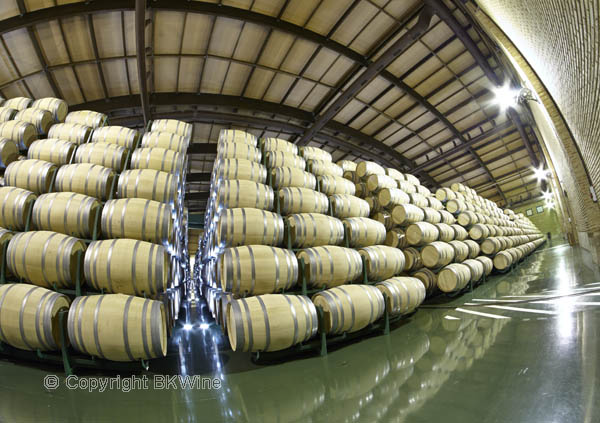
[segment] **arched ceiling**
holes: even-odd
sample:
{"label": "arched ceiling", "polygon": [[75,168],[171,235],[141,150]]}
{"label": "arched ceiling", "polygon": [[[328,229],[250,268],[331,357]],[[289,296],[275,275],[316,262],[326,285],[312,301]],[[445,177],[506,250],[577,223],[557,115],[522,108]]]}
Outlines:
{"label": "arched ceiling", "polygon": [[[6,98],[17,96],[65,98],[72,109],[92,109],[108,113],[112,124],[143,127],[145,117],[176,117],[196,122],[189,191],[207,190],[206,172],[210,172],[219,130],[225,127],[243,128],[259,135],[279,136],[303,144],[318,145],[333,153],[334,160],[367,158],[417,174],[424,183],[432,187],[460,181],[502,205],[538,195],[540,188],[530,168],[541,160],[537,139],[525,115],[502,111],[493,100],[493,89],[510,80],[511,73],[498,58],[496,50],[457,3],[438,0],[298,0],[162,1],[109,0],[85,2],[46,0],[6,0],[0,3],[0,95]],[[139,71],[148,78],[140,84]]]}

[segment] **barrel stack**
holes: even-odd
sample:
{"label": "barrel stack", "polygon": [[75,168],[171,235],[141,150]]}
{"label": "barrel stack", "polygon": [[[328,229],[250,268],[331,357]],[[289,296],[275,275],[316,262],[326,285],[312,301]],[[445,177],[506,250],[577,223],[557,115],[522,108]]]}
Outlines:
{"label": "barrel stack", "polygon": [[[7,273],[1,280],[12,282],[0,286],[0,309],[3,333],[12,333],[12,322],[19,322],[20,341],[5,336],[0,340],[17,348],[51,350],[60,349],[58,314],[68,308],[68,319],[65,330],[72,348],[83,354],[115,361],[134,361],[165,356],[167,334],[177,318],[180,291],[177,285],[190,276],[187,255],[187,221],[182,199],[187,147],[191,136],[191,125],[177,121],[154,121],[144,138],[154,139],[161,150],[157,154],[152,143],[140,146],[139,131],[117,126],[107,126],[107,115],[90,111],[68,112],[65,101],[57,99],[42,99],[29,102],[21,99],[6,102],[30,125],[35,125],[36,133],[48,137],[28,144],[23,137],[28,131],[13,131],[11,141],[20,146],[29,145],[27,156],[9,163],[4,173],[4,185],[0,191],[3,206],[0,215],[2,240],[8,241],[5,257]],[[43,307],[48,314],[42,329],[17,314],[24,309],[14,306],[14,297],[28,307]],[[167,138],[185,140],[170,146],[184,150],[170,152]],[[53,124],[44,127],[48,115]],[[40,338],[40,330],[52,335]],[[46,112],[21,113],[34,109]],[[186,130],[184,137],[175,131]],[[156,131],[165,136],[155,137]],[[115,333],[123,336],[115,340]]]}
{"label": "barrel stack", "polygon": [[441,188],[436,192],[436,196],[444,205],[447,211],[455,216],[458,224],[464,228],[474,250],[476,242],[481,254],[476,258],[483,263],[486,274],[494,268],[502,272],[515,264],[539,247],[544,241],[543,236],[535,226],[522,214],[516,214],[510,209],[501,209],[494,203],[478,195],[474,190],[459,183],[455,183],[449,188]]}

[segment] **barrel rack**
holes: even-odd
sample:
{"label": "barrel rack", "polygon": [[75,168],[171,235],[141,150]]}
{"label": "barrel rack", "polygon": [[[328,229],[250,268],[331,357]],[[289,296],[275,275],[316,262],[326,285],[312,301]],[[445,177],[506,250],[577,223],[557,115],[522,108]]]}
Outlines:
{"label": "barrel rack", "polygon": [[[45,363],[52,365],[58,365],[62,364],[64,371],[67,376],[74,374],[79,369],[116,371],[121,372],[136,372],[149,370],[151,360],[144,360],[129,362],[120,362],[102,359],[92,356],[86,356],[75,351],[69,344],[67,324],[68,316],[68,309],[59,310],[60,347],[59,351],[45,352],[40,350],[32,351],[19,349],[0,341],[0,356],[4,355],[12,358]],[[86,288],[83,269],[83,252],[78,251],[75,258],[77,262],[76,275],[73,288],[59,288],[55,282],[50,289],[73,298],[80,296],[106,294],[103,290],[98,292]],[[120,172],[116,172],[110,188],[108,200],[115,198],[118,175],[129,168],[133,151],[138,148],[141,142],[142,136],[138,136],[132,148],[128,150],[123,168]],[[7,275],[8,271],[6,260],[7,249],[9,240],[0,244],[1,257],[0,266],[0,285],[8,283],[24,283],[23,279],[15,280],[8,280]],[[88,239],[80,239],[87,244],[99,239],[99,220],[101,216],[101,210],[96,214],[92,238]],[[25,226],[23,232],[29,231],[31,226],[34,200],[26,210]],[[52,181],[48,193],[53,192],[57,170],[51,175]],[[75,164],[76,146],[67,164]],[[84,144],[92,140],[93,129],[85,139]],[[142,293],[143,298],[147,298],[146,293]],[[99,200],[103,206],[106,201]],[[165,312],[169,313],[165,305]],[[172,328],[168,327],[169,333]]]}

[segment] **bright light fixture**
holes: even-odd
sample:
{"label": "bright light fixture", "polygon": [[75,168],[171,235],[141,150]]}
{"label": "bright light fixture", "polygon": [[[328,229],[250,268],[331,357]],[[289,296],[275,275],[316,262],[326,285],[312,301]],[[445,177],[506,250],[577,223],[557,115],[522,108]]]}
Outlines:
{"label": "bright light fixture", "polygon": [[547,191],[542,193],[543,197],[546,201],[551,201],[553,197],[552,193]]}
{"label": "bright light fixture", "polygon": [[496,103],[499,105],[502,112],[510,107],[514,107],[517,103],[517,100],[519,95],[519,91],[511,89],[509,85],[507,84],[494,90],[495,98]]}
{"label": "bright light fixture", "polygon": [[540,166],[540,168],[534,168],[533,170],[536,177],[538,181],[540,181],[545,180],[548,174],[548,170],[543,168],[543,166]]}
{"label": "bright light fixture", "polygon": [[187,323],[183,325],[183,329],[186,331],[190,331],[193,327],[193,325],[191,324]]}

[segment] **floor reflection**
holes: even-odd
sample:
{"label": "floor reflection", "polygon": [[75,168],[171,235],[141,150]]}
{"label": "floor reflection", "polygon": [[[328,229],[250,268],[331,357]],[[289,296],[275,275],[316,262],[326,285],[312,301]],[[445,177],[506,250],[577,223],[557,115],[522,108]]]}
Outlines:
{"label": "floor reflection", "polygon": [[[154,362],[150,375],[199,375],[219,378],[224,385],[219,390],[182,390],[90,393],[63,389],[49,392],[40,383],[49,370],[0,360],[0,421],[131,421],[324,422],[420,422],[440,420],[446,422],[535,422],[598,421],[599,392],[595,387],[598,376],[598,348],[600,320],[600,280],[598,269],[587,267],[581,251],[564,246],[538,252],[511,274],[496,277],[463,297],[434,302],[399,324],[389,336],[377,336],[339,348],[324,357],[310,356],[272,365],[255,365],[247,353],[232,353],[223,332],[213,322],[204,301],[184,306],[179,325],[172,335],[167,358]],[[577,296],[564,296],[577,291]]]}

